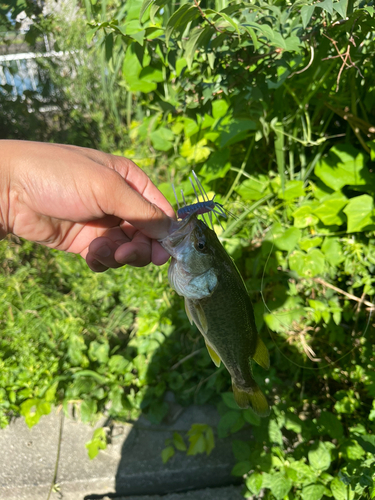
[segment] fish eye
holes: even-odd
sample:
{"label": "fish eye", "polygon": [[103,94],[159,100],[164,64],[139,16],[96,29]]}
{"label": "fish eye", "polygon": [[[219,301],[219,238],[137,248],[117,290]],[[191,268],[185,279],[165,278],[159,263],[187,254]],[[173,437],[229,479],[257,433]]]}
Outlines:
{"label": "fish eye", "polygon": [[198,239],[198,240],[195,245],[196,249],[199,250],[204,250],[206,246],[206,243],[204,239]]}

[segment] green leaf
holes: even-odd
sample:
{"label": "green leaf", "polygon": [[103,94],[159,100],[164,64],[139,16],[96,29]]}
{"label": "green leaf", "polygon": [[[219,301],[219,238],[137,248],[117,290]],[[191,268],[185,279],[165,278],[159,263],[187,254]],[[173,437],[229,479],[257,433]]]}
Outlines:
{"label": "green leaf", "polygon": [[144,0],[142,4],[139,16],[139,21],[141,22],[144,15],[148,8],[154,1],[155,0]]}
{"label": "green leaf", "polygon": [[365,451],[364,450],[358,443],[358,442],[352,439],[347,439],[349,440],[346,440],[341,444],[340,449],[344,457],[348,460],[360,460],[365,455]]}
{"label": "green leaf", "polygon": [[362,448],[367,452],[371,453],[375,456],[375,435],[363,435],[355,438]]}
{"label": "green leaf", "polygon": [[37,424],[42,416],[51,413],[51,403],[41,399],[33,398],[35,399],[28,399],[20,405],[20,411],[21,415],[25,417],[25,422],[29,428],[30,428]]}
{"label": "green leaf", "polygon": [[180,149],[180,154],[187,159],[188,162],[194,162],[198,163],[204,161],[210,156],[211,152],[210,148],[207,147],[207,139],[204,138],[195,144],[192,144],[190,138],[187,138],[183,143]]}
{"label": "green leaf", "polygon": [[325,11],[329,13],[331,16],[333,13],[333,1],[331,0],[324,0],[324,1],[317,3],[316,6],[321,8]]}
{"label": "green leaf", "polygon": [[350,485],[347,485],[342,482],[338,477],[335,477],[330,484],[330,486],[333,496],[336,500],[353,500],[355,496],[355,492],[351,489]]}
{"label": "green leaf", "polygon": [[113,355],[109,360],[108,366],[111,373],[122,374],[124,374],[127,369],[131,363],[121,355]]}
{"label": "green leaf", "polygon": [[341,0],[337,2],[334,2],[333,4],[333,8],[336,12],[340,13],[339,14],[342,18],[346,18],[347,14],[348,0]]}
{"label": "green leaf", "polygon": [[226,115],[228,111],[229,105],[224,99],[218,99],[212,102],[212,114],[213,118],[218,119],[225,116]]}
{"label": "green leaf", "polygon": [[270,489],[276,500],[282,500],[289,492],[292,486],[292,482],[287,478],[281,472],[277,472],[273,474],[268,476],[268,483],[267,485]]}
{"label": "green leaf", "polygon": [[250,461],[245,461],[247,460],[236,463],[235,465],[232,469],[231,474],[235,476],[243,476],[243,475],[248,473],[252,466]]}
{"label": "green leaf", "polygon": [[247,479],[246,477],[246,486],[254,496],[259,494],[262,487],[263,478],[261,473],[257,472],[253,472]]}
{"label": "green leaf", "polygon": [[373,198],[370,196],[365,194],[360,196],[350,199],[344,211],[347,216],[348,220],[348,233],[360,231],[369,226],[374,224],[373,209]]}
{"label": "green leaf", "polygon": [[340,225],[345,222],[345,217],[343,213],[340,213],[345,206],[349,202],[345,195],[340,192],[335,192],[333,194],[323,198],[318,208],[315,209],[313,213],[326,225]]}
{"label": "green leaf", "polygon": [[254,29],[248,26],[244,26],[246,30],[250,35],[255,51],[257,51],[258,50],[260,45],[255,32]]}
{"label": "green leaf", "polygon": [[291,200],[305,195],[305,190],[303,186],[303,181],[300,181],[297,180],[293,181],[289,181],[285,184],[285,188],[278,191],[278,197],[281,199],[287,200]]}
{"label": "green leaf", "polygon": [[174,432],[173,435],[173,444],[176,448],[177,450],[182,451],[186,451],[187,449],[187,447],[184,441],[182,436],[178,432]]}
{"label": "green leaf", "polygon": [[251,408],[248,409],[243,411],[242,414],[246,422],[252,425],[259,426],[260,426],[261,422],[261,420],[259,416],[255,414]]}
{"label": "green leaf", "polygon": [[88,399],[83,401],[80,407],[81,414],[81,418],[82,422],[86,423],[91,422],[96,415],[97,411],[97,404],[96,400],[92,399]]}
{"label": "green leaf", "polygon": [[223,12],[218,12],[219,17],[220,16],[230,24],[235,30],[240,37],[240,32],[238,26],[238,25],[234,18],[232,18],[225,13]]}
{"label": "green leaf", "polygon": [[312,238],[310,237],[306,237],[308,238],[304,238],[299,241],[299,246],[302,250],[307,251],[312,248],[317,247],[322,243],[323,239],[322,237],[316,237]]}
{"label": "green leaf", "polygon": [[281,445],[283,444],[283,438],[281,430],[276,420],[272,419],[271,421],[270,419],[268,426],[268,430],[269,438],[270,442]]}
{"label": "green leaf", "polygon": [[218,431],[219,437],[225,437],[228,433],[231,428],[236,424],[239,419],[241,415],[240,411],[230,411],[226,413],[221,417],[221,418],[218,425]]}
{"label": "green leaf", "polygon": [[91,360],[93,361],[97,361],[104,364],[108,361],[109,346],[108,343],[103,343],[95,341],[92,341],[90,344],[88,353]]}
{"label": "green leaf", "polygon": [[139,79],[145,82],[163,82],[164,78],[161,66],[155,67],[149,66],[142,69],[139,74]]}
{"label": "green leaf", "polygon": [[[122,70],[123,76],[129,87],[129,90],[135,92],[143,92],[147,93],[152,91],[157,88],[157,83],[152,81],[148,81],[147,79],[143,80],[140,78],[140,74],[143,68],[139,61],[134,47],[135,43],[134,43],[129,46],[124,59]],[[147,58],[143,62],[144,65],[148,62]]]}
{"label": "green leaf", "polygon": [[295,482],[313,482],[316,478],[316,474],[310,466],[301,461],[295,461],[290,464],[287,469],[287,473],[291,478]]}
{"label": "green leaf", "polygon": [[301,237],[301,232],[299,228],[291,227],[282,234],[274,239],[273,242],[276,248],[286,251],[291,252],[296,246],[298,242]]}
{"label": "green leaf", "polygon": [[302,432],[303,422],[297,415],[292,414],[288,413],[285,417],[285,422],[284,427],[288,430],[292,431],[298,434]]}
{"label": "green leaf", "polygon": [[285,50],[291,52],[300,52],[302,44],[300,40],[297,36],[289,36],[289,37],[285,39]]}
{"label": "green leaf", "polygon": [[318,471],[322,471],[326,470],[330,467],[331,461],[330,453],[326,446],[324,442],[319,442],[314,444],[314,448],[308,452],[308,457],[310,464],[314,469]]}
{"label": "green leaf", "polygon": [[361,186],[372,182],[369,172],[365,165],[366,161],[365,155],[349,145],[339,145],[332,148],[327,156],[318,163],[314,170],[315,174],[319,178],[328,186],[336,191],[346,185]]}
{"label": "green leaf", "polygon": [[339,238],[325,238],[325,239],[321,247],[321,249],[325,256],[325,258],[332,266],[336,266],[345,260],[343,253],[342,246],[338,239]]}
{"label": "green leaf", "polygon": [[204,435],[202,434],[197,433],[189,437],[190,444],[187,453],[187,455],[195,455],[200,453],[204,453],[206,446]]}
{"label": "green leaf", "polygon": [[192,29],[192,31],[189,35],[189,39],[187,43],[186,43],[184,55],[188,65],[188,68],[191,69],[193,61],[195,56],[195,52],[197,48],[199,39],[200,37],[204,32],[205,28],[199,27]]}
{"label": "green leaf", "polygon": [[324,430],[330,437],[334,439],[338,439],[342,438],[343,434],[343,426],[339,419],[332,413],[327,411],[323,411],[320,416],[317,422],[319,426],[322,426]]}
{"label": "green leaf", "polygon": [[265,195],[265,191],[269,184],[268,180],[254,178],[250,178],[241,183],[237,189],[236,187],[236,192],[245,200],[250,200],[255,201],[261,198]]}
{"label": "green leaf", "polygon": [[304,253],[299,251],[295,251],[290,255],[289,260],[289,265],[291,269],[295,271],[301,276],[313,277],[324,272],[324,256],[320,250],[314,248],[307,253]]}
{"label": "green leaf", "polygon": [[234,396],[232,392],[225,392],[227,393],[222,393],[222,398],[226,406],[232,409],[238,410],[239,409],[237,404],[234,398]]}
{"label": "green leaf", "polygon": [[250,130],[256,130],[256,124],[253,120],[245,119],[231,119],[230,122],[222,126],[220,132],[220,149],[238,142],[246,138]]}
{"label": "green leaf", "polygon": [[179,7],[172,15],[169,19],[166,26],[165,33],[166,44],[168,44],[173,31],[178,30],[183,31],[187,25],[187,24],[200,16],[198,9],[188,3],[186,3]]}
{"label": "green leaf", "polygon": [[314,485],[310,485],[306,486],[302,489],[301,496],[303,500],[320,500],[325,494],[327,490],[326,489],[324,485],[320,484],[312,484]]}
{"label": "green leaf", "polygon": [[162,460],[164,464],[168,462],[169,459],[173,457],[175,453],[175,448],[174,450],[173,446],[169,446],[165,448],[164,448],[161,453]]}
{"label": "green leaf", "polygon": [[294,226],[297,228],[305,228],[309,226],[313,226],[319,222],[319,218],[312,214],[313,207],[309,205],[304,205],[295,210],[292,215],[294,219]]}
{"label": "green leaf", "polygon": [[166,151],[170,150],[173,146],[174,135],[173,132],[165,127],[159,127],[158,129],[150,133],[150,138],[153,145],[156,150],[162,151]]}
{"label": "green leaf", "polygon": [[306,27],[309,23],[315,8],[315,5],[306,5],[302,7],[301,11],[301,15],[303,26],[303,28],[307,28]]}
{"label": "green leaf", "polygon": [[113,37],[113,33],[109,33],[111,34],[106,35],[105,40],[105,56],[107,61],[108,61],[112,58],[113,50],[113,41],[114,43]]}
{"label": "green leaf", "polygon": [[85,446],[88,451],[88,455],[90,459],[94,459],[98,454],[100,449],[106,449],[107,445],[107,438],[105,430],[102,426],[94,431],[92,438]]}

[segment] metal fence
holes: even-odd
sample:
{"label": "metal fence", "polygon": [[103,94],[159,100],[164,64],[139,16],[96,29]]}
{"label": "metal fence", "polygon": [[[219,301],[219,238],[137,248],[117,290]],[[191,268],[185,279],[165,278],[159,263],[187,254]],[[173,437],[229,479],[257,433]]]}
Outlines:
{"label": "metal fence", "polygon": [[23,95],[25,91],[29,90],[37,92],[40,90],[39,71],[37,60],[43,58],[60,58],[64,53],[51,50],[49,41],[46,36],[36,43],[36,52],[28,51],[29,45],[24,41],[25,31],[17,31],[10,33],[1,34],[0,57],[0,86],[0,92],[10,97],[16,98]]}
{"label": "metal fence", "polygon": [[38,53],[34,53],[30,52],[10,54],[0,56],[0,85],[4,86],[8,85],[7,94],[11,94],[15,97],[22,96],[25,91],[28,90],[38,91],[39,79],[39,68],[36,60],[42,58],[61,58],[64,54],[63,52],[49,51],[50,52]]}

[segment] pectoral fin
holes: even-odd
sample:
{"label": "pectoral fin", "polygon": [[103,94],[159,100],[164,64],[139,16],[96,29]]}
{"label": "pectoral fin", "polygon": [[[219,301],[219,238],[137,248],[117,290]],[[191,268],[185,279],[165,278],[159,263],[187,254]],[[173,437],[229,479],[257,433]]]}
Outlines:
{"label": "pectoral fin", "polygon": [[253,357],[254,361],[262,367],[266,369],[269,369],[270,365],[269,355],[267,347],[265,345],[259,336],[258,335],[257,345],[255,353]]}
{"label": "pectoral fin", "polygon": [[185,310],[190,323],[191,324],[193,324],[193,318],[190,310],[189,305],[188,299],[185,298]]}
{"label": "pectoral fin", "polygon": [[185,309],[189,320],[194,322],[203,336],[207,333],[208,329],[207,321],[205,313],[202,307],[198,301],[193,301],[185,298]]}
{"label": "pectoral fin", "polygon": [[221,363],[221,360],[219,356],[213,348],[205,341],[208,352],[212,360],[216,366],[217,367],[219,367]]}

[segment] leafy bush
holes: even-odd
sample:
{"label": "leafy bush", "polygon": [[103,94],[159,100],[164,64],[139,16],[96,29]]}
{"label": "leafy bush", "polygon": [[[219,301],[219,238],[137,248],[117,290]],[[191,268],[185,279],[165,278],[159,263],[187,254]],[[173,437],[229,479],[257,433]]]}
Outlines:
{"label": "leafy bush", "polygon": [[[217,437],[233,435],[234,475],[244,476],[247,496],[263,494],[265,498],[342,499],[374,498],[375,390],[372,311],[375,224],[373,171],[375,148],[372,118],[374,114],[374,8],[370,2],[349,1],[297,2],[239,2],[213,1],[175,4],[161,0],[130,1],[120,8],[116,4],[86,3],[87,35],[106,60],[105,70],[119,119],[129,127],[125,143],[114,135],[106,142],[108,117],[102,115],[99,144],[116,144],[115,152],[132,158],[149,173],[172,203],[171,180],[189,197],[192,193],[187,177],[194,167],[206,188],[236,216],[216,228],[226,249],[236,260],[253,300],[258,328],[271,353],[271,368],[268,374],[254,366],[254,373],[274,407],[271,417],[260,420],[249,410],[238,409],[229,390],[229,375],[211,364],[200,335],[187,322],[181,301],[167,287],[166,268],[110,271],[104,275],[92,275],[80,260],[16,242],[2,242],[3,284],[0,380],[2,420],[4,426],[12,413],[23,413],[31,426],[54,403],[80,402],[81,417],[89,422],[101,411],[117,418],[135,419],[142,409],[152,421],[160,421],[169,410],[163,394],[170,389],[181,404],[215,402],[221,415]],[[195,424],[189,435],[189,449],[182,435],[173,435],[162,455],[165,462],[175,452],[209,453],[215,441],[209,428]],[[104,446],[104,434],[99,431],[88,446],[92,457]],[[248,442],[236,440],[235,433],[246,426],[253,428],[253,439]],[[117,100],[117,88],[126,94]]]}

